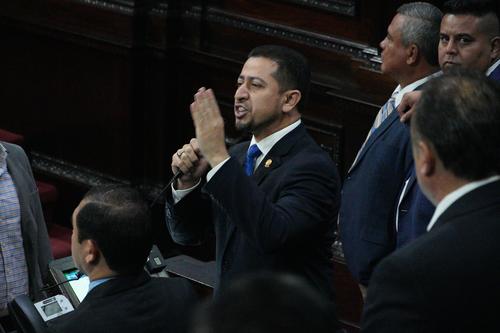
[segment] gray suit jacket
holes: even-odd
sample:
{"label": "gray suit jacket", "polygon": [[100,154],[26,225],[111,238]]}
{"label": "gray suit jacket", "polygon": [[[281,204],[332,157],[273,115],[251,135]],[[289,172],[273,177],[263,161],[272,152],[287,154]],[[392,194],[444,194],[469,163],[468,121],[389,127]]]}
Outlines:
{"label": "gray suit jacket", "polygon": [[19,199],[21,210],[21,224],[24,248],[29,276],[29,288],[30,296],[34,299],[39,299],[42,295],[40,290],[48,277],[48,262],[52,259],[51,248],[38,193],[28,158],[21,147],[9,143],[1,142],[8,152],[7,161],[8,170],[13,180]]}

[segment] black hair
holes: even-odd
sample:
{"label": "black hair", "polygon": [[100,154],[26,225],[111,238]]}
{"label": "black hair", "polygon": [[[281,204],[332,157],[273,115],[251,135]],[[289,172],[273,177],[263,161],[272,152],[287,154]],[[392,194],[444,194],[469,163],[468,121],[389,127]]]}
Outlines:
{"label": "black hair", "polygon": [[309,93],[310,79],[311,74],[309,64],[306,58],[300,53],[287,47],[275,45],[263,45],[255,48],[249,53],[248,58],[255,57],[261,57],[270,59],[277,63],[278,67],[273,76],[277,81],[280,87],[281,92],[288,90],[295,89],[299,90],[301,93],[301,99],[297,106],[298,110],[301,111],[307,102]]}
{"label": "black hair", "polygon": [[120,274],[131,274],[140,272],[143,268],[152,245],[152,225],[149,207],[141,194],[132,188],[120,185],[105,185],[92,188],[82,199],[82,206],[76,217],[76,225],[78,229],[78,242],[88,239],[96,242],[110,269]]}
{"label": "black hair", "polygon": [[450,0],[445,2],[443,6],[443,10],[444,14],[463,15],[470,15],[480,17],[484,16],[488,14],[495,14],[498,18],[498,6],[497,1],[487,0]]}

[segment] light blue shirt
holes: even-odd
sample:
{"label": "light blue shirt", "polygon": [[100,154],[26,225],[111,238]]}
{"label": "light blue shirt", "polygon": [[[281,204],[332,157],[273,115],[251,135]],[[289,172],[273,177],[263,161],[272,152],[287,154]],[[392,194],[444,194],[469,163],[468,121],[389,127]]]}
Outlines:
{"label": "light blue shirt", "polygon": [[114,277],[110,277],[106,278],[103,278],[94,280],[90,282],[89,287],[88,293],[89,292],[96,287],[112,279],[114,279]]}

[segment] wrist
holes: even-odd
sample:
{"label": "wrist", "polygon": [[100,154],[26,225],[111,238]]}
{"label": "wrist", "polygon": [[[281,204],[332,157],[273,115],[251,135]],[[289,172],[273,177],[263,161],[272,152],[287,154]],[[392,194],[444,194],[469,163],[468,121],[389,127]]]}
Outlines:
{"label": "wrist", "polygon": [[228,153],[227,152],[222,152],[219,154],[213,155],[208,161],[210,165],[212,168],[216,166],[230,157]]}
{"label": "wrist", "polygon": [[199,183],[200,179],[198,179],[182,180],[180,177],[175,184],[175,189],[178,190],[184,190],[189,189],[195,186]]}

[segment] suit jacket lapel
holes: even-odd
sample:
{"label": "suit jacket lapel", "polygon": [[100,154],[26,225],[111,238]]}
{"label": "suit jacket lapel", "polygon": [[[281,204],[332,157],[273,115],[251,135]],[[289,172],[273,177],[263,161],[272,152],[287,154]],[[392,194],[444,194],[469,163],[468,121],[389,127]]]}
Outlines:
{"label": "suit jacket lapel", "polygon": [[298,140],[306,133],[305,127],[301,124],[295,129],[289,133],[274,145],[267,155],[263,159],[255,171],[253,175],[253,179],[258,183],[256,184],[261,184],[271,171],[276,169],[281,166],[282,162],[282,157],[286,155],[296,142]]}
{"label": "suit jacket lapel", "polygon": [[[415,168],[413,167],[409,178],[408,179],[408,183],[405,188],[402,201],[404,201],[406,197],[410,190],[417,180],[416,179]],[[406,183],[406,178],[405,181]],[[417,186],[419,185],[414,185]]]}
{"label": "suit jacket lapel", "polygon": [[399,118],[398,114],[395,109],[382,123],[370,136],[359,156],[356,161],[356,164],[351,167],[350,171],[352,171],[359,163],[363,158],[366,153],[378,138]]}
{"label": "suit jacket lapel", "polygon": [[495,81],[500,82],[500,65],[496,67],[494,71],[490,73],[489,78]]}

